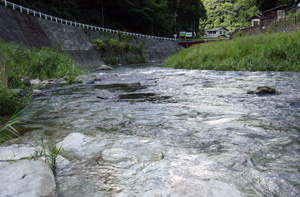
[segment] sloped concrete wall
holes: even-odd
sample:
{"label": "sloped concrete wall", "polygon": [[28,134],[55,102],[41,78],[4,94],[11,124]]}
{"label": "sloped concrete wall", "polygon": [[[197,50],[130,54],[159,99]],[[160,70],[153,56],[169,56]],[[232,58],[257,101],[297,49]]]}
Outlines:
{"label": "sloped concrete wall", "polygon": [[[104,39],[105,37],[104,33],[99,31],[83,29],[82,28],[53,22],[34,16],[19,12],[3,6],[0,6],[0,38],[7,42],[12,41],[21,44],[39,48],[44,47],[55,47],[65,52],[74,57],[75,61],[86,66],[97,66],[103,63],[101,58],[94,49],[91,41],[97,38]],[[161,40],[145,38],[137,38],[145,43],[145,56],[147,62],[155,62],[162,61],[170,55],[179,51],[180,49],[176,41]]]}

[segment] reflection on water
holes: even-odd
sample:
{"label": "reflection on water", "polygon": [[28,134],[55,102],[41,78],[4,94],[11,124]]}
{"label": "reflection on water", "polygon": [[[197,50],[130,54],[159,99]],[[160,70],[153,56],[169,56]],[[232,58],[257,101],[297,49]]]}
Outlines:
{"label": "reflection on water", "polygon": [[[97,196],[114,195],[125,196],[157,195],[167,196],[175,193],[187,196],[215,196],[228,194],[228,196],[300,196],[300,132],[300,73],[252,72],[230,72],[168,69],[153,65],[137,67],[122,66],[110,71],[100,73],[103,79],[92,85],[69,85],[61,87],[52,87],[45,91],[43,96],[36,97],[26,117],[33,126],[39,125],[43,128],[29,132],[20,139],[20,143],[29,141],[43,133],[49,138],[64,139],[69,133],[78,132],[92,137],[105,144],[100,156],[92,159],[73,160],[73,167],[58,174],[59,192],[61,196]],[[271,96],[259,96],[246,94],[248,90],[253,90],[262,85],[275,87],[282,94]],[[110,96],[105,99],[100,99],[99,90],[107,90]]]}

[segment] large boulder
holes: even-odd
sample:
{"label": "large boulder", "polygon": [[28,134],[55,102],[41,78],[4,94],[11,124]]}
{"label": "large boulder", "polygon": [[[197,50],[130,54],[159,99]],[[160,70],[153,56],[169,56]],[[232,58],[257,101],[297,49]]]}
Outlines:
{"label": "large boulder", "polygon": [[248,91],[247,94],[252,94],[263,95],[278,94],[280,93],[274,88],[269,86],[260,86],[254,91]]}
{"label": "large boulder", "polygon": [[72,160],[73,159],[80,159],[87,160],[100,157],[102,152],[110,142],[106,140],[102,140],[97,138],[90,137],[80,133],[70,133],[60,144],[59,142],[59,146],[62,145],[62,155]]}
{"label": "large boulder", "polygon": [[42,161],[21,160],[16,162],[0,162],[0,196],[30,197],[50,196],[54,196],[56,187],[54,175],[48,165]]}

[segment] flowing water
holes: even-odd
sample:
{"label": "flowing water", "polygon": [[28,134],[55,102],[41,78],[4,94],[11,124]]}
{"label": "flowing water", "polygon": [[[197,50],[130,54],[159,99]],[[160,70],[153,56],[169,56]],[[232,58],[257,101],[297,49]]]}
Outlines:
{"label": "flowing water", "polygon": [[[25,133],[19,143],[31,142],[42,134],[48,139],[62,140],[71,133],[81,133],[94,140],[86,150],[94,150],[93,156],[85,157],[84,149],[81,153],[82,157],[77,158],[69,154],[63,155],[73,164],[57,172],[58,196],[300,196],[300,73],[260,72],[232,72],[189,70],[178,70],[151,65],[121,66],[111,71],[95,72],[103,79],[90,85],[67,85],[45,89],[42,95],[34,98],[25,118],[35,130]],[[247,90],[253,90],[262,85],[274,86],[281,94],[260,96],[247,94]]]}

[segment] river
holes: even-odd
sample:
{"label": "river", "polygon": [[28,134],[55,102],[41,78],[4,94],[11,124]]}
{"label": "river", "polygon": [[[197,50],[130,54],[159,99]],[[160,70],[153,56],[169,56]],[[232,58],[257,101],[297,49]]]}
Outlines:
{"label": "river", "polygon": [[[19,143],[31,142],[43,135],[48,139],[62,140],[71,133],[83,133],[87,142],[79,152],[61,154],[72,163],[57,172],[58,196],[262,196],[300,196],[300,73],[266,72],[249,72],[185,70],[166,68],[156,64],[145,64],[132,66],[120,66],[110,71],[99,71],[94,73],[102,79],[90,85],[81,85],[77,84],[51,87],[43,90],[43,94],[33,98],[32,104],[24,118],[34,130],[26,133],[19,139]],[[263,85],[275,87],[282,94],[261,96],[246,93]]]}

